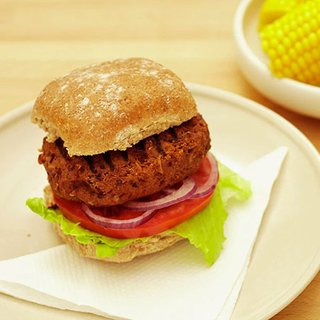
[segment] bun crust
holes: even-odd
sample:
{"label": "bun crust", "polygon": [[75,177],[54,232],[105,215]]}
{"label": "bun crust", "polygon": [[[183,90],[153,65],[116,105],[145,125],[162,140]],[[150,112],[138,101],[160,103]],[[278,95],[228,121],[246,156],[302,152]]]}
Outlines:
{"label": "bun crust", "polygon": [[40,94],[35,103],[32,115],[32,120],[48,133],[48,141],[53,142],[60,137],[64,142],[70,156],[75,155],[92,155],[101,153],[111,150],[124,150],[143,139],[166,130],[172,126],[176,126],[194,117],[197,113],[195,101],[181,80],[171,71],[159,64],[147,59],[139,58],[132,58],[124,60],[116,60],[86,67],[77,69],[68,74],[49,83]]}
{"label": "bun crust", "polygon": [[114,256],[106,258],[100,258],[96,256],[96,248],[95,244],[80,244],[74,236],[64,234],[60,228],[58,224],[54,224],[54,229],[64,242],[71,246],[77,253],[84,257],[93,259],[102,260],[106,262],[118,262],[116,263],[128,262],[132,260],[136,257],[153,253],[163,250],[171,246],[177,242],[184,239],[176,234],[164,235],[158,235],[152,236],[148,242],[143,242],[138,240],[118,250]]}

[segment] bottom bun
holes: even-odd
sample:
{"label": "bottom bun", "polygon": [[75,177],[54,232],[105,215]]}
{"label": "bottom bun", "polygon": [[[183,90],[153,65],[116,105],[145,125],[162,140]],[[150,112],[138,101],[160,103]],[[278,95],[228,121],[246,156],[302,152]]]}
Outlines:
{"label": "bottom bun", "polygon": [[114,256],[110,257],[101,258],[96,256],[96,245],[92,243],[88,244],[82,244],[78,242],[74,236],[64,234],[58,224],[54,224],[54,228],[56,232],[63,240],[63,241],[69,245],[79,254],[84,257],[101,260],[108,262],[118,262],[116,263],[128,262],[132,260],[136,257],[154,253],[165,249],[171,246],[177,242],[184,239],[178,235],[174,234],[162,235],[157,235],[151,236],[148,242],[144,242],[140,240],[137,240],[126,246],[122,248],[120,248]]}

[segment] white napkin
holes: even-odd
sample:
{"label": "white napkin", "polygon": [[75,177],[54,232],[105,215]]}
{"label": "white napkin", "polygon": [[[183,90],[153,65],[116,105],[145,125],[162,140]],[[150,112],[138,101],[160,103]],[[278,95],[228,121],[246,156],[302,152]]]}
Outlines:
{"label": "white napkin", "polygon": [[253,195],[248,202],[232,206],[228,211],[229,215],[225,227],[226,240],[222,254],[212,267],[208,267],[201,253],[186,242],[180,242],[175,246],[155,255],[143,257],[126,264],[109,264],[80,257],[65,245],[58,246],[47,250],[13,259],[0,262],[0,291],[15,297],[58,308],[92,313],[117,319],[173,319],[177,320],[200,319],[204,320],[211,319],[230,320],[249,262],[250,256],[264,212],[269,200],[273,183],[277,177],[287,149],[282,147],[263,157],[243,169],[240,173],[252,182]]}

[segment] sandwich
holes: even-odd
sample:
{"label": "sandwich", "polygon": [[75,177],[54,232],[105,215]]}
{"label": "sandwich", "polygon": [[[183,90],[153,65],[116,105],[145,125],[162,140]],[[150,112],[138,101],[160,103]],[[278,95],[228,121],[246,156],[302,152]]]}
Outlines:
{"label": "sandwich", "polygon": [[227,216],[225,205],[231,198],[245,200],[250,196],[250,186],[246,181],[218,162],[210,152],[211,142],[207,124],[197,109],[195,100],[180,78],[167,68],[151,60],[142,58],[130,58],[105,62],[77,69],[49,83],[42,91],[36,100],[32,112],[32,121],[47,132],[37,160],[46,170],[49,184],[44,190],[44,198],[32,198],[27,200],[27,205],[36,213],[54,224],[54,229],[64,242],[68,244],[82,256],[112,262],[128,262],[136,257],[161,251],[182,240],[187,240],[203,252],[208,263],[212,264],[220,254],[224,239],[223,225]]}

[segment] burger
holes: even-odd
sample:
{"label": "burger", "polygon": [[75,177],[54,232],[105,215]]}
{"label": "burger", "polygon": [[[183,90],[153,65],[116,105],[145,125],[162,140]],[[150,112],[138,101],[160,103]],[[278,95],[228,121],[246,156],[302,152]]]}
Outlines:
{"label": "burger", "polygon": [[[224,239],[223,226],[226,216],[223,190],[228,189],[247,196],[249,188],[244,181],[225,167],[220,166],[210,152],[210,137],[207,124],[197,109],[195,101],[181,79],[165,67],[149,59],[131,58],[105,62],[77,69],[51,82],[44,88],[35,102],[32,112],[32,121],[47,132],[37,161],[46,169],[49,184],[44,190],[44,199],[32,198],[27,200],[27,204],[33,211],[52,223],[57,234],[69,245],[81,255],[90,258],[113,262],[127,262],[138,256],[154,253],[170,247],[180,240],[186,239],[205,254],[208,263],[212,264],[219,255]],[[220,185],[224,175],[228,176],[223,189]]]}

